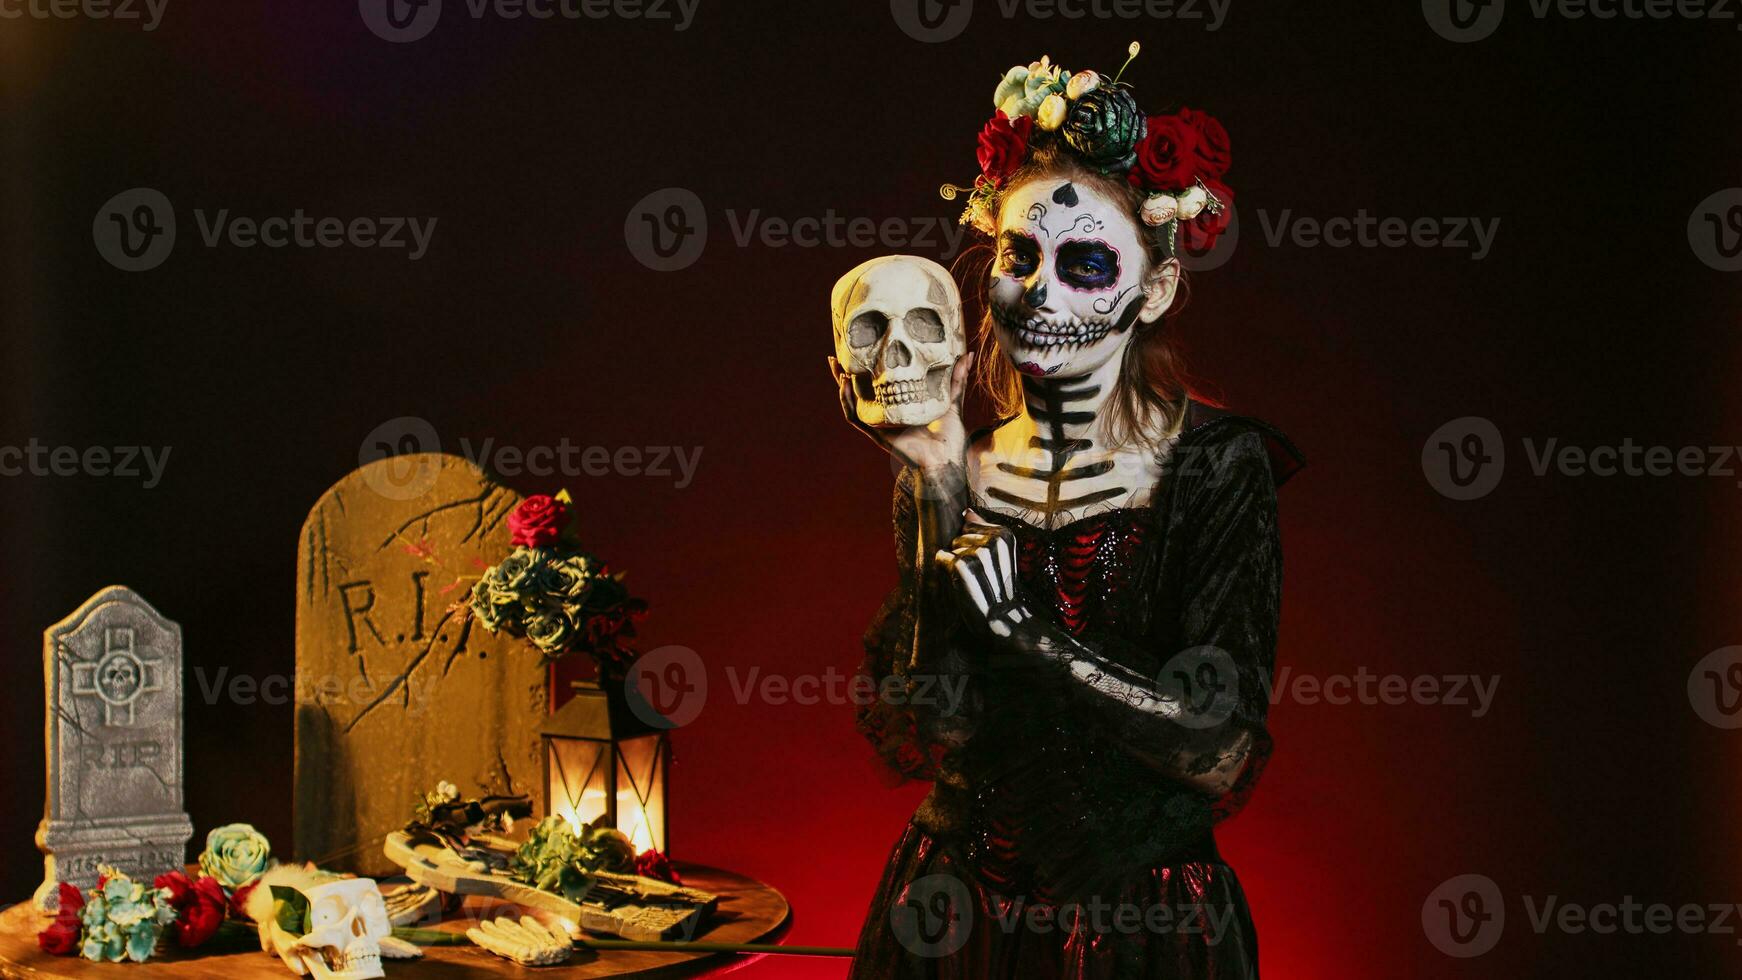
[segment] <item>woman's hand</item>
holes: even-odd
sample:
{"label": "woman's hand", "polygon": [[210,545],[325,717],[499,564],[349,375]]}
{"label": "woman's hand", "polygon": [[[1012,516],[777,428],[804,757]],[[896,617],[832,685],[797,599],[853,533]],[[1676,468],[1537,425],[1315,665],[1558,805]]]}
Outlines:
{"label": "woman's hand", "polygon": [[962,404],[969,372],[975,355],[971,351],[957,360],[951,374],[949,406],[944,415],[928,425],[887,428],[869,426],[858,418],[859,399],[850,376],[844,371],[834,356],[829,358],[830,369],[837,383],[842,411],[848,423],[905,464],[918,468],[922,474],[932,474],[960,468],[964,465],[966,436],[962,416]]}
{"label": "woman's hand", "polygon": [[1019,598],[1016,580],[1016,549],[1014,533],[1010,529],[989,523],[970,508],[961,533],[954,540],[951,550],[937,551],[933,560],[950,574],[966,610],[997,637],[1008,638],[1034,616]]}

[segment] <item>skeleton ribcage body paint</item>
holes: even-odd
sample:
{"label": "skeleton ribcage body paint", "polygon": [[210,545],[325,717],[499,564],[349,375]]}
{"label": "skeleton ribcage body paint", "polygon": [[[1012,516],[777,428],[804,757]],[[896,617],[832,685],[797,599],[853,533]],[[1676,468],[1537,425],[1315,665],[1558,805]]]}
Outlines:
{"label": "skeleton ribcage body paint", "polygon": [[1053,528],[1105,510],[1146,505],[1160,475],[1158,456],[1147,449],[1107,449],[1099,416],[1105,404],[1107,379],[1097,375],[1066,380],[1024,378],[1027,412],[983,437],[974,448],[970,484],[976,506],[1018,518],[1036,527]]}

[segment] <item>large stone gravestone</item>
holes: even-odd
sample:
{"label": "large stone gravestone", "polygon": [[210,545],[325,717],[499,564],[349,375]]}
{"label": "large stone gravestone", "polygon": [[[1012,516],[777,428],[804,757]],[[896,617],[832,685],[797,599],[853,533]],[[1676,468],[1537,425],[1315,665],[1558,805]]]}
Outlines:
{"label": "large stone gravestone", "polygon": [[47,768],[47,797],[36,841],[45,854],[45,881],[36,894],[37,905],[51,909],[58,903],[57,886],[60,881],[94,888],[100,866],[112,865],[134,877],[149,878],[183,866],[193,826],[183,808],[181,630],[130,589],[114,585],[89,598],[74,614],[44,632]]}
{"label": "large stone gravestone", "polygon": [[448,608],[463,598],[486,565],[497,563],[512,550],[505,518],[522,500],[462,458],[438,453],[388,457],[366,465],[334,485],[310,511],[299,542],[297,580],[294,848],[297,857],[364,874],[398,873],[381,849],[385,835],[404,826],[421,796],[446,779],[467,795],[526,793],[541,801],[544,794],[537,726],[548,712],[547,672],[535,651],[523,641],[491,634]]}

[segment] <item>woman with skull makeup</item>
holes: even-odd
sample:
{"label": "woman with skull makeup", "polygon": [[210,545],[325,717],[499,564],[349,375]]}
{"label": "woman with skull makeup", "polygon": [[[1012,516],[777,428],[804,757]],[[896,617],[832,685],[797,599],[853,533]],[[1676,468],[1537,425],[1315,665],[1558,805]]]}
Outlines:
{"label": "woman with skull makeup", "polygon": [[[867,633],[865,670],[884,695],[860,711],[860,727],[898,774],[933,784],[893,852],[858,942],[853,977],[1158,977],[1209,980],[1257,977],[1257,939],[1239,882],[1218,853],[1212,829],[1246,802],[1271,751],[1265,718],[1279,620],[1281,571],[1275,490],[1302,462],[1291,444],[1270,426],[1193,399],[1177,365],[1165,317],[1180,294],[1179,246],[1207,251],[1228,222],[1227,135],[1212,118],[1190,109],[1144,118],[1127,86],[1090,71],[1069,75],[1045,60],[1009,71],[993,99],[999,110],[981,135],[981,168],[964,219],[992,240],[977,351],[955,362],[945,414],[928,425],[878,426],[864,422],[861,388],[834,364],[846,418],[903,463],[893,502],[899,583]],[[973,366],[1004,421],[969,437],[961,419],[962,398]]]}

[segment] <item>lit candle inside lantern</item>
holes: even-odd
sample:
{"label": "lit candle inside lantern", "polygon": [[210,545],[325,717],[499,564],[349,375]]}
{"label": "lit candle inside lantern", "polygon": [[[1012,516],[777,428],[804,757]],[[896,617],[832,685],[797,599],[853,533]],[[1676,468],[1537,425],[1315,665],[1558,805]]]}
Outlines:
{"label": "lit candle inside lantern", "polygon": [[547,812],[561,817],[577,831],[590,822],[600,821],[624,833],[638,855],[654,849],[667,850],[665,796],[666,763],[670,757],[666,731],[652,726],[620,706],[613,709],[603,689],[576,684],[576,697],[539,727],[545,744]]}

